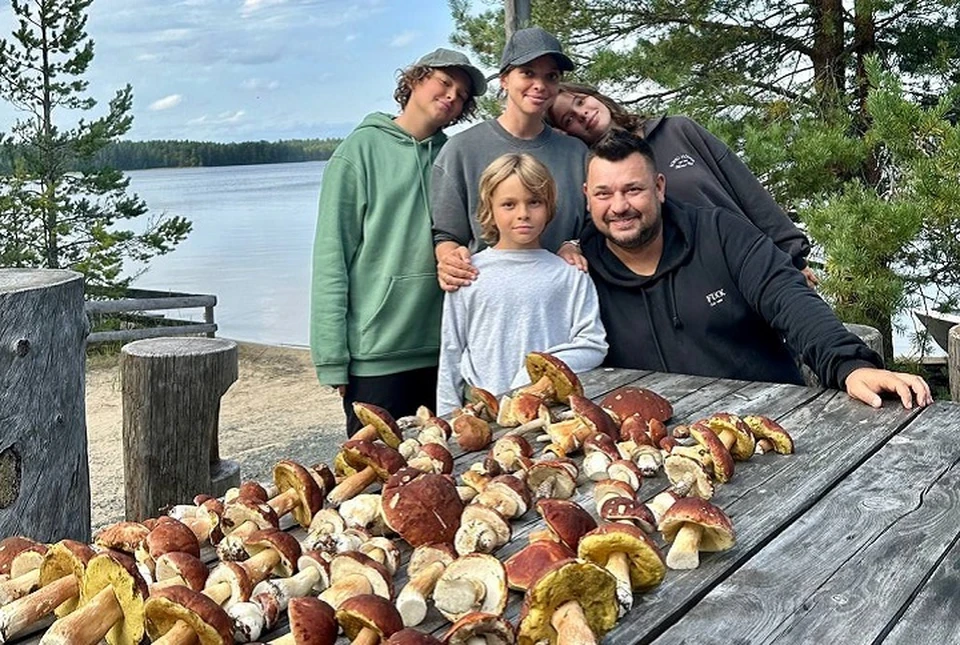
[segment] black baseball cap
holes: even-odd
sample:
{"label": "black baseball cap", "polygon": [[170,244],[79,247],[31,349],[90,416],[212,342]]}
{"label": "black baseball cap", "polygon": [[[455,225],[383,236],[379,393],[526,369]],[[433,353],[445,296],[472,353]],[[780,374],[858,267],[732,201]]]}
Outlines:
{"label": "black baseball cap", "polygon": [[558,67],[561,71],[571,71],[575,69],[573,61],[563,53],[562,47],[558,39],[553,35],[539,27],[531,27],[516,31],[508,41],[503,51],[500,64],[500,71],[501,75],[508,67],[522,65],[542,56],[550,55],[556,60]]}

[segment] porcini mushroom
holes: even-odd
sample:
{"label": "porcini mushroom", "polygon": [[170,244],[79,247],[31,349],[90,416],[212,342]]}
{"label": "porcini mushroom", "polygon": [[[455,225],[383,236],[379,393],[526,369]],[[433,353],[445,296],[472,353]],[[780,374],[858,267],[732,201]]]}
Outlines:
{"label": "porcini mushroom", "polygon": [[398,452],[386,445],[367,441],[351,440],[343,445],[341,453],[348,464],[357,470],[356,474],[350,476],[341,481],[327,496],[327,502],[332,506],[337,507],[344,501],[362,492],[377,479],[384,481],[391,475],[405,466],[405,462]]}
{"label": "porcini mushroom", "polygon": [[716,433],[723,444],[727,447],[734,459],[741,461],[748,460],[753,456],[755,448],[755,438],[749,425],[744,422],[739,416],[729,413],[717,413],[706,419],[695,423],[694,425],[706,425]]}
{"label": "porcini mushroom", "polygon": [[651,534],[656,530],[657,520],[651,509],[645,504],[636,499],[624,498],[610,498],[600,507],[599,516],[606,521],[624,523],[638,527],[646,533]]}
{"label": "porcini mushroom", "polygon": [[136,549],[135,554],[137,562],[144,566],[153,579],[157,558],[166,553],[183,552],[199,558],[200,554],[200,545],[196,535],[187,525],[173,518],[165,516],[159,518],[155,526],[143,539]]}
{"label": "porcini mushroom", "polygon": [[165,586],[180,585],[185,586],[195,591],[201,591],[204,587],[209,574],[209,570],[198,557],[188,553],[180,552],[171,552],[160,555],[155,562],[154,578],[155,582],[151,589],[161,588]]}
{"label": "porcini mushroom", "polygon": [[666,564],[672,569],[692,569],[699,567],[699,552],[713,552],[731,549],[735,542],[734,530],[730,520],[722,510],[705,500],[695,497],[688,497],[679,500],[668,509],[660,521],[660,529],[666,541],[672,544],[666,559]]}
{"label": "porcini mushroom", "polygon": [[433,542],[452,542],[459,526],[463,505],[453,480],[448,476],[424,473],[415,469],[401,469],[385,483],[382,493],[382,512],[388,526],[414,547]]}
{"label": "porcini mushroom", "polygon": [[526,481],[527,485],[535,496],[542,499],[547,498],[555,498],[566,499],[572,496],[576,489],[576,476],[561,460],[554,460],[539,461],[532,465],[527,472]]}
{"label": "porcini mushroom", "polygon": [[749,427],[755,436],[769,441],[772,445],[774,450],[779,454],[792,454],[794,451],[794,443],[792,437],[781,425],[771,418],[761,415],[750,415],[743,418],[743,420]]}
{"label": "porcini mushroom", "polygon": [[369,403],[359,402],[354,402],[352,406],[355,414],[363,426],[350,438],[354,440],[373,441],[379,438],[385,444],[396,450],[403,438],[402,433],[392,415],[385,409]]}
{"label": "porcini mushroom", "polygon": [[552,499],[542,499],[537,502],[536,509],[543,518],[547,528],[554,536],[557,541],[575,551],[581,537],[597,527],[596,521],[588,512],[574,502],[568,500]]}
{"label": "porcini mushroom", "polygon": [[174,586],[152,591],[144,606],[146,631],[152,642],[160,642],[166,645],[186,645],[197,642],[201,645],[233,645],[233,625],[231,619],[217,603],[208,597],[182,586]]}
{"label": "porcini mushroom", "polygon": [[617,599],[620,604],[622,616],[633,608],[633,592],[650,590],[662,583],[666,573],[666,565],[662,554],[654,542],[640,529],[628,524],[606,523],[581,538],[578,547],[578,556],[582,559],[594,562],[610,571],[617,578]]}
{"label": "porcini mushroom", "polygon": [[393,634],[403,628],[402,619],[394,606],[388,599],[372,594],[366,594],[353,597],[343,602],[336,612],[336,618],[348,639],[355,645],[376,645]]}
{"label": "porcini mushroom", "polygon": [[9,579],[0,583],[0,605],[5,605],[28,594],[37,588],[39,581],[39,570],[44,554],[48,549],[44,544],[33,543],[28,546],[21,543],[17,543],[22,547],[10,560],[8,569]]}
{"label": "porcini mushroom", "polygon": [[616,578],[605,569],[591,562],[576,560],[567,560],[556,564],[536,581],[527,593],[521,610],[518,637],[519,645],[533,645],[546,642],[562,645],[596,645],[599,638],[613,627],[617,619],[619,609],[616,597]]}
{"label": "porcini mushroom", "polygon": [[332,559],[330,565],[330,586],[321,593],[319,598],[335,609],[348,599],[355,596],[372,593],[388,599],[393,599],[393,585],[392,578],[384,566],[358,552],[348,552],[339,554]]}
{"label": "porcini mushroom", "polygon": [[273,509],[267,504],[254,499],[240,496],[225,506],[222,518],[222,525],[225,536],[217,546],[217,556],[222,561],[238,561],[246,558],[247,554],[243,546],[244,540],[258,530],[279,527],[279,519]]}
{"label": "porcini mushroom", "polygon": [[509,541],[511,534],[510,526],[507,520],[494,509],[478,504],[469,504],[464,508],[460,520],[460,525],[454,537],[454,545],[457,552],[461,556],[471,553],[490,553]]}
{"label": "porcini mushroom", "polygon": [[672,405],[663,397],[649,389],[633,386],[623,386],[607,394],[600,402],[600,407],[605,409],[612,413],[619,425],[627,418],[636,415],[645,420],[650,419],[656,419],[664,423],[669,420],[673,413]]}
{"label": "porcini mushroom", "polygon": [[323,507],[323,492],[315,479],[306,468],[290,460],[281,460],[273,468],[274,481],[279,491],[278,495],[270,499],[267,503],[274,511],[278,518],[291,513],[300,526],[305,528],[309,527],[314,514]]}
{"label": "porcini mushroom", "polygon": [[303,541],[303,548],[307,550],[319,550],[331,554],[337,553],[337,538],[346,528],[346,522],[336,509],[323,509],[316,514]]}
{"label": "porcini mushroom", "polygon": [[551,540],[538,540],[531,542],[522,549],[508,558],[505,563],[508,586],[512,589],[523,592],[527,591],[540,576],[558,562],[573,558],[577,554],[564,544]]}
{"label": "porcini mushroom", "polygon": [[393,634],[390,638],[385,641],[385,645],[444,645],[442,641],[429,634],[424,633],[412,628],[406,628]]}
{"label": "porcini mushroom", "polygon": [[680,455],[672,454],[664,460],[664,471],[674,490],[680,496],[693,496],[705,499],[712,498],[714,491],[714,487],[703,465],[699,461]]}
{"label": "porcini mushroom", "polygon": [[454,561],[456,554],[450,545],[441,543],[420,545],[414,549],[407,567],[408,582],[398,595],[396,604],[405,626],[416,626],[424,620],[427,610],[426,600],[431,597],[436,583],[448,565]]}
{"label": "porcini mushroom", "polygon": [[522,460],[532,458],[533,454],[532,448],[527,440],[521,436],[513,436],[505,435],[494,443],[491,453],[492,458],[498,463],[503,472],[508,473],[514,473],[521,469]]}
{"label": "porcini mushroom", "polygon": [[457,621],[449,628],[444,637],[445,645],[514,645],[516,641],[516,634],[512,625],[500,616],[479,612],[475,612],[464,616]]}
{"label": "porcini mushroom", "polygon": [[490,480],[472,503],[480,504],[493,509],[508,519],[515,519],[525,514],[530,507],[532,502],[530,491],[524,482],[513,475],[506,474],[497,476]]}
{"label": "porcini mushroom", "polygon": [[288,615],[290,623],[290,633],[271,641],[269,645],[334,645],[337,639],[338,629],[334,609],[324,602],[313,597],[303,597],[291,599],[288,609]]}
{"label": "porcini mushroom", "polygon": [[587,478],[597,481],[607,478],[607,467],[614,461],[620,458],[620,454],[616,444],[610,437],[603,433],[594,433],[585,439],[583,446],[584,457],[582,464],[583,471]]}
{"label": "porcini mushroom", "polygon": [[452,424],[454,436],[460,448],[467,452],[473,452],[486,448],[492,440],[492,431],[487,421],[471,414],[461,414],[453,419]]}
{"label": "porcini mushroom", "polygon": [[502,563],[493,556],[480,553],[472,553],[461,557],[447,566],[437,583],[434,592],[434,602],[437,609],[451,622],[455,622],[468,613],[479,612],[501,615],[505,609],[507,600],[506,574]]}

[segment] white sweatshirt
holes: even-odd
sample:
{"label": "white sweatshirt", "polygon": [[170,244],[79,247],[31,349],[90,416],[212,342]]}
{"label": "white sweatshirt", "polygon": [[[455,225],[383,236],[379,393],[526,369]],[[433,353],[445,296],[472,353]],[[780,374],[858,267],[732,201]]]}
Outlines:
{"label": "white sweatshirt", "polygon": [[607,352],[605,333],[600,317],[597,293],[590,277],[547,250],[500,250],[488,248],[473,256],[471,260],[480,273],[473,284],[446,295],[444,301],[436,413],[443,415],[462,405],[464,389],[468,385],[479,386],[497,395],[530,382],[523,363],[526,354],[532,351],[547,352],[562,360],[577,373],[599,366]]}

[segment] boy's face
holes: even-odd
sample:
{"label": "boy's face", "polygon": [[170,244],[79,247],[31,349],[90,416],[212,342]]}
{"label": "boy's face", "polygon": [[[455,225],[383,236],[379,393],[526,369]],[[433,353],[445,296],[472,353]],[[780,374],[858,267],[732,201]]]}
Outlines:
{"label": "boy's face", "polygon": [[436,68],[412,88],[411,95],[406,109],[414,108],[421,112],[437,129],[444,127],[459,117],[469,96],[471,86],[469,76],[457,67]]}
{"label": "boy's face", "polygon": [[501,238],[494,248],[506,250],[540,249],[539,238],[550,219],[546,204],[541,198],[534,195],[525,187],[518,176],[515,173],[500,183],[493,192],[492,201],[492,209],[495,223]]}

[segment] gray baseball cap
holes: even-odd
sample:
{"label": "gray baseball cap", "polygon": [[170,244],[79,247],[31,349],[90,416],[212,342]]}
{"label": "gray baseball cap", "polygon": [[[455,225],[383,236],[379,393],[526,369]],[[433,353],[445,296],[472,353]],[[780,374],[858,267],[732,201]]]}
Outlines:
{"label": "gray baseball cap", "polygon": [[439,48],[419,58],[415,65],[436,68],[457,67],[467,74],[472,82],[471,95],[476,96],[481,96],[487,92],[487,82],[483,73],[477,68],[473,66],[467,56],[460,52],[444,48]]}
{"label": "gray baseball cap", "polygon": [[563,53],[561,44],[557,38],[540,27],[530,27],[515,32],[507,43],[503,51],[500,64],[500,73],[510,66],[519,66],[545,55],[550,55],[556,60],[558,67],[561,71],[571,71],[575,69],[573,61]]}

